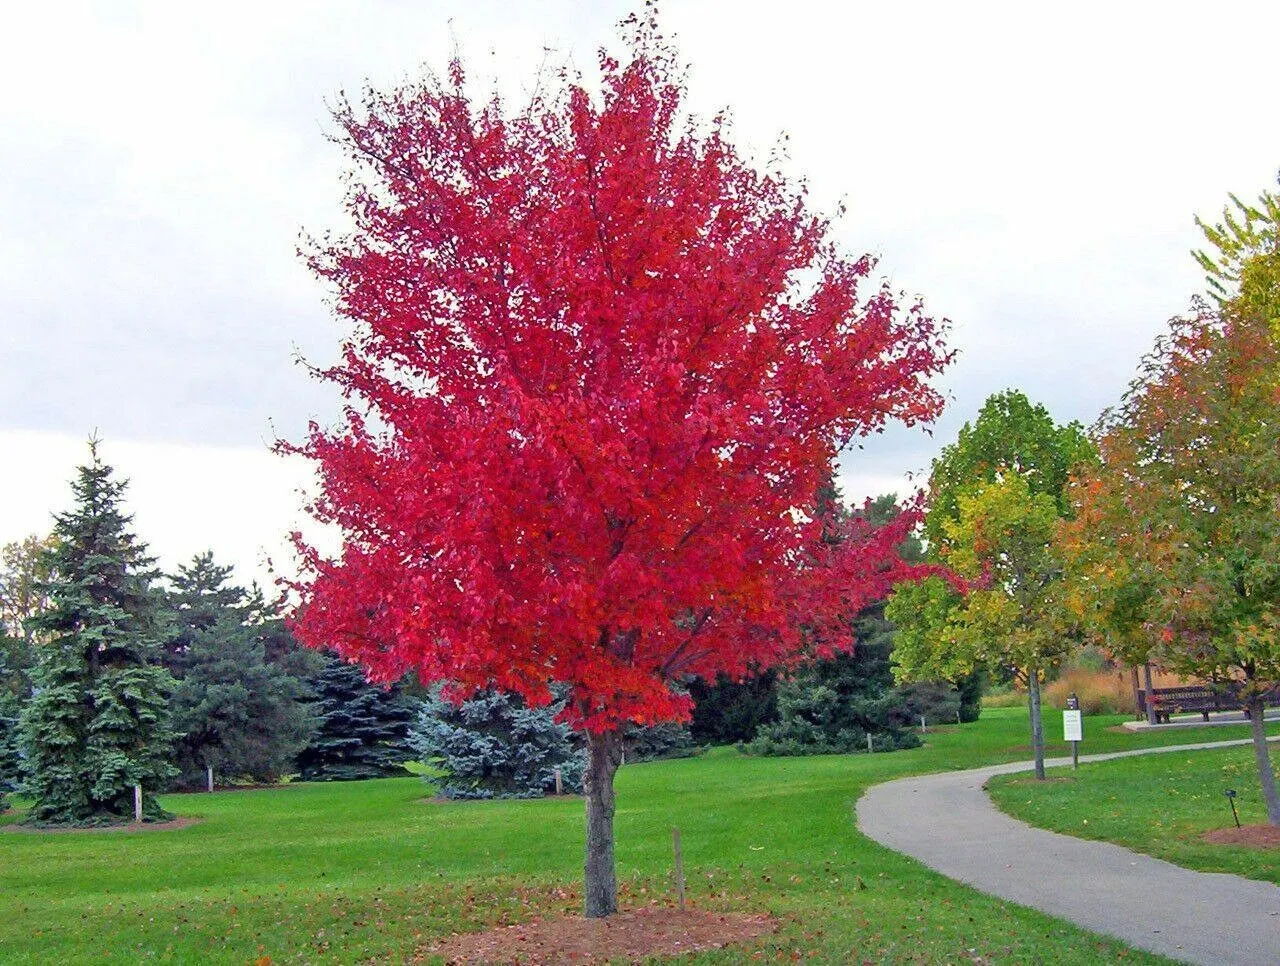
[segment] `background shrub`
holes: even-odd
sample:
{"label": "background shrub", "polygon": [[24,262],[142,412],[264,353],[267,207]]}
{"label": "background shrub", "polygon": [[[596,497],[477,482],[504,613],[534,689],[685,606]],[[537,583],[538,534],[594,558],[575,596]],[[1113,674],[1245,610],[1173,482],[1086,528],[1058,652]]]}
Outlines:
{"label": "background shrub", "polygon": [[1128,673],[1122,671],[1090,670],[1081,666],[1066,669],[1059,678],[1044,688],[1043,701],[1046,706],[1058,709],[1065,709],[1068,696],[1074,692],[1079,698],[1080,708],[1086,715],[1131,713],[1134,709],[1134,698]]}
{"label": "background shrub", "polygon": [[560,768],[565,791],[581,792],[584,757],[570,727],[553,720],[564,705],[557,703],[541,708],[528,708],[518,696],[499,692],[484,692],[458,705],[442,698],[438,687],[426,698],[408,740],[421,758],[435,772],[424,777],[446,799],[530,798],[542,796],[555,789],[555,768]]}

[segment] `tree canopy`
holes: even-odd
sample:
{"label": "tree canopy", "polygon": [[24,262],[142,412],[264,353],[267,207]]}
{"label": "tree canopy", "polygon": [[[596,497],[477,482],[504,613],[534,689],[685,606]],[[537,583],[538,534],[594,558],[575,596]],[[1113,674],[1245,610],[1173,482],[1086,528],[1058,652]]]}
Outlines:
{"label": "tree canopy", "polygon": [[1040,676],[1055,665],[1069,646],[1062,609],[1061,564],[1053,547],[1059,521],[1071,512],[1065,489],[1073,467],[1096,459],[1096,449],[1076,422],[1058,425],[1042,405],[1033,405],[1021,392],[1007,391],[988,398],[974,424],[963,427],[956,442],[946,447],[933,465],[925,523],[929,557],[944,564],[968,586],[964,593],[938,577],[896,588],[885,613],[899,628],[894,651],[895,672],[900,680],[957,679],[982,669],[1014,673],[1028,687],[1030,724],[1037,776],[1043,777],[1044,743],[1039,705]]}
{"label": "tree canopy", "polygon": [[806,648],[797,615],[829,625],[829,648],[848,642],[847,618],[907,573],[891,563],[909,519],[889,528],[854,527],[840,548],[823,547],[814,517],[814,494],[840,447],[895,420],[911,425],[934,417],[943,400],[928,382],[948,362],[939,322],[874,279],[875,259],[841,252],[828,219],[809,210],[804,185],[743,160],[728,138],[723,117],[701,125],[683,115],[683,76],[650,15],[634,21],[627,61],[602,54],[598,95],[571,78],[543,77],[525,106],[471,100],[461,64],[389,93],[366,90],[358,105],[341,100],[335,115],[355,171],[347,204],[354,231],[314,242],[309,264],[334,291],[337,313],[351,324],[340,363],[322,372],[348,399],[342,423],[286,448],[315,460],[325,488],[313,510],[344,533],[343,552],[333,560],[305,547],[299,637],[361,662],[382,682],[414,670],[426,681],[448,680],[460,696],[487,688],[520,694],[533,707],[551,701],[553,683],[568,688],[564,719],[590,733],[589,836],[605,875],[589,874],[588,913],[613,912],[611,814],[623,725],[687,718],[690,699],[671,683],[797,660]]}
{"label": "tree canopy", "polygon": [[1280,806],[1262,727],[1264,696],[1280,684],[1280,406],[1280,265],[1276,198],[1265,194],[1257,206],[1236,205],[1245,215],[1237,221],[1228,210],[1223,225],[1204,229],[1217,255],[1201,257],[1215,283],[1216,307],[1198,301],[1188,315],[1176,318],[1143,363],[1123,402],[1101,422],[1102,464],[1082,478],[1075,492],[1081,516],[1090,519],[1091,533],[1070,533],[1075,558],[1081,560],[1080,595],[1105,631],[1123,631],[1174,671],[1207,680],[1235,694],[1250,710],[1260,774],[1271,823],[1280,825]]}
{"label": "tree canopy", "polygon": [[1065,489],[1072,468],[1080,461],[1091,458],[1092,447],[1082,426],[1075,421],[1058,425],[1043,404],[1032,403],[1023,392],[1011,389],[988,396],[974,421],[963,425],[955,442],[947,445],[932,463],[924,531],[931,548],[945,542],[947,521],[958,520],[960,494],[981,482],[993,483],[998,475],[1011,471],[1024,476],[1031,494],[1049,494],[1064,513],[1067,509]]}
{"label": "tree canopy", "polygon": [[144,788],[144,813],[152,818],[165,815],[153,795],[174,773],[171,759],[173,739],[168,703],[174,682],[159,662],[160,610],[151,558],[135,536],[122,505],[125,482],[117,480],[91,442],[91,461],[80,469],[72,487],[76,506],[56,517],[53,542],[44,569],[52,576],[39,589],[49,602],[30,622],[36,644],[35,691],[22,716],[30,772],[28,787],[34,798],[30,819],[39,823],[95,824],[123,821],[133,816],[135,784]]}
{"label": "tree canopy", "polygon": [[207,768],[223,779],[264,783],[276,781],[292,770],[294,759],[310,739],[313,722],[303,703],[304,684],[268,658],[262,632],[274,618],[260,596],[230,582],[232,568],[215,564],[211,551],[197,555],[172,576],[166,599],[168,608],[167,661],[178,682],[172,700],[175,726],[182,734],[175,749],[180,782],[187,787],[203,786]]}

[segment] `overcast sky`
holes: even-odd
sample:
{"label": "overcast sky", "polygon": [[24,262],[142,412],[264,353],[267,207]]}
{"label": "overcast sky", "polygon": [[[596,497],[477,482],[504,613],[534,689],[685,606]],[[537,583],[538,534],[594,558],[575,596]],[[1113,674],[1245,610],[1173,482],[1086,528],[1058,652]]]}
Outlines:
{"label": "overcast sky", "polygon": [[[334,93],[411,77],[423,63],[441,66],[457,42],[479,82],[519,91],[551,47],[591,76],[598,46],[618,46],[614,24],[636,4],[601,0],[374,0],[189,4],[114,1],[12,5],[5,10],[0,65],[0,543],[49,528],[51,512],[70,505],[69,481],[95,428],[109,460],[134,482],[129,496],[139,532],[168,567],[209,546],[246,578],[262,575],[265,553],[282,560],[283,535],[297,524],[305,471],[268,454],[268,441],[336,415],[336,401],[292,363],[296,351],[324,361],[342,334],[295,252],[300,229],[321,230],[340,221],[340,155],[325,139]],[[1061,418],[1091,422],[1120,392],[1155,335],[1203,284],[1188,251],[1199,243],[1192,215],[1215,217],[1230,190],[1249,198],[1274,185],[1280,155],[1273,40],[1280,32],[1280,3],[848,3],[667,0],[663,18],[690,67],[691,105],[703,115],[730,106],[739,145],[761,156],[786,132],[793,169],[808,176],[818,205],[848,204],[840,236],[849,249],[879,253],[881,272],[954,322],[952,343],[961,355],[943,384],[954,400],[933,436],[893,431],[844,459],[842,479],[850,497],[901,487],[904,473],[920,471],[990,393],[1017,386]]]}

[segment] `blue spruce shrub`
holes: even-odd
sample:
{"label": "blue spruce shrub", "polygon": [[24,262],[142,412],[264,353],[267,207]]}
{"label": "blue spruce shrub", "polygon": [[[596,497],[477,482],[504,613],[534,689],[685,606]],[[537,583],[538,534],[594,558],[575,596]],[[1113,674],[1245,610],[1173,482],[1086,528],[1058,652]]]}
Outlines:
{"label": "blue spruce shrub", "polygon": [[499,692],[484,692],[458,705],[442,698],[438,687],[427,697],[408,739],[422,761],[437,773],[426,777],[446,799],[533,798],[555,791],[555,768],[560,767],[565,792],[581,793],[584,761],[581,745],[571,728],[554,720],[563,703],[540,708],[527,708],[518,696]]}

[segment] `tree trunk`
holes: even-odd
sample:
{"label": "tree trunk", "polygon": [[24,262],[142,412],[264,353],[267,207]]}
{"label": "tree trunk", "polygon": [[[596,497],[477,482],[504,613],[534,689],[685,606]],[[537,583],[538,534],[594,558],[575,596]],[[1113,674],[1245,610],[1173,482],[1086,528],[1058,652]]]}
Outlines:
{"label": "tree trunk", "polygon": [[1265,702],[1264,697],[1258,696],[1250,699],[1247,708],[1250,719],[1255,756],[1261,785],[1267,809],[1269,823],[1274,826],[1280,826],[1280,796],[1277,792],[1275,777],[1270,758],[1266,735],[1264,718]]}
{"label": "tree trunk", "polygon": [[1044,761],[1045,747],[1043,723],[1041,713],[1041,696],[1038,669],[1028,669],[1028,704],[1031,727],[1032,742],[1035,764],[1035,778],[1042,780],[1046,778]]}
{"label": "tree trunk", "polygon": [[613,824],[615,805],[613,780],[622,758],[623,745],[621,732],[617,730],[600,734],[587,733],[587,762],[584,774],[584,789],[587,827],[585,865],[585,915],[589,918],[607,917],[617,911],[617,890]]}
{"label": "tree trunk", "polygon": [[1144,677],[1146,698],[1145,702],[1146,708],[1146,714],[1148,723],[1152,725],[1158,724],[1154,700],[1151,667],[1150,663],[1144,663]]}
{"label": "tree trunk", "polygon": [[1131,665],[1131,681],[1135,706],[1135,713],[1136,717],[1141,717],[1144,710],[1141,702],[1139,693],[1141,689],[1138,672],[1136,665]]}

